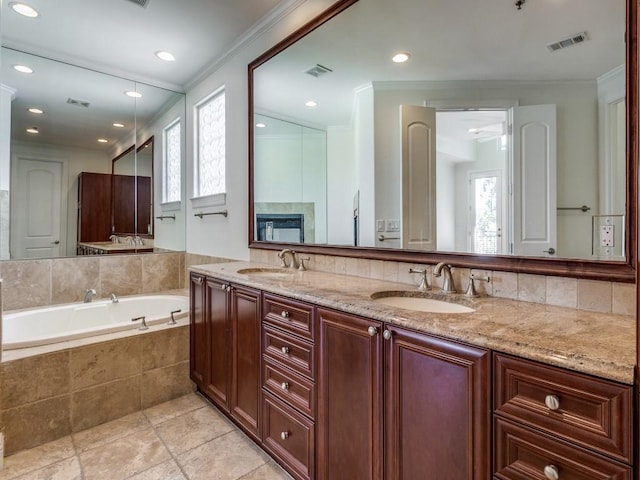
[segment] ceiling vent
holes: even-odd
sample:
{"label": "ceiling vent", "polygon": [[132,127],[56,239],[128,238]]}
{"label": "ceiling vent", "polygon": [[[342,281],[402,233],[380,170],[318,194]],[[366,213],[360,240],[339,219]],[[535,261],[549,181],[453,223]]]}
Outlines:
{"label": "ceiling vent", "polygon": [[136,4],[142,7],[146,7],[150,0],[126,0],[132,3]]}
{"label": "ceiling vent", "polygon": [[326,74],[332,72],[332,70],[326,67],[319,64],[316,64],[315,66],[303,72],[316,78],[317,78]]}
{"label": "ceiling vent", "polygon": [[588,40],[587,32],[580,32],[562,40],[552,43],[547,45],[547,49],[551,52],[554,52],[574,45],[582,43]]}
{"label": "ceiling vent", "polygon": [[87,108],[90,106],[90,102],[84,101],[79,100],[71,98],[68,98],[67,102],[68,104],[80,107]]}

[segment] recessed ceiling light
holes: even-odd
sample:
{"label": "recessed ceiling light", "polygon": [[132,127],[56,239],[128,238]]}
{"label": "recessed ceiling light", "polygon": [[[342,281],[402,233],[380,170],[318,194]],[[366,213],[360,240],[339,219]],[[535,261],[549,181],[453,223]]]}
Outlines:
{"label": "recessed ceiling light", "polygon": [[31,128],[27,128],[26,131],[27,132],[31,134],[37,134],[39,133],[39,129],[36,127],[29,127]]}
{"label": "recessed ceiling light", "polygon": [[473,133],[478,132],[479,129],[477,128],[469,128],[468,131],[469,133]]}
{"label": "recessed ceiling light", "polygon": [[318,105],[316,101],[312,100],[310,100],[305,103],[305,105],[308,107],[313,108],[317,106]]}
{"label": "recessed ceiling light", "polygon": [[138,92],[134,91],[126,91],[125,94],[126,95],[133,98],[141,98],[142,96],[142,94]]}
{"label": "recessed ceiling light", "polygon": [[33,73],[33,69],[25,65],[13,65],[14,70],[15,70],[21,73],[29,74]]}
{"label": "recessed ceiling light", "polygon": [[113,126],[117,128],[124,128],[125,126],[124,124],[120,123],[116,123],[118,122],[114,123],[113,122]]}
{"label": "recessed ceiling light", "polygon": [[99,138],[96,140],[100,143],[108,143],[108,140],[103,138]]}
{"label": "recessed ceiling light", "polygon": [[264,123],[257,123],[255,126],[258,128],[265,128],[266,126],[266,124]]}
{"label": "recessed ceiling light", "polygon": [[405,52],[401,52],[396,54],[392,57],[392,61],[396,63],[403,63],[409,60],[410,56],[410,54]]}
{"label": "recessed ceiling light", "polygon": [[30,108],[27,110],[31,113],[36,114],[42,114],[45,112],[41,109],[37,108]]}
{"label": "recessed ceiling light", "polygon": [[165,51],[158,51],[154,54],[162,60],[170,62],[175,61],[175,59],[174,55],[169,52]]}
{"label": "recessed ceiling light", "polygon": [[34,18],[39,15],[35,9],[29,5],[24,3],[12,2],[8,5],[16,12],[22,15],[27,17]]}

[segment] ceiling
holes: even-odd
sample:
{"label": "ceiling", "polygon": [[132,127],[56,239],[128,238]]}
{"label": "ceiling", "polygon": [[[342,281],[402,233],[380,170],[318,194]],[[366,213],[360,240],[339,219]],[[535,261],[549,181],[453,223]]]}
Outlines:
{"label": "ceiling", "polygon": [[[9,7],[10,1],[2,2],[1,22],[2,44],[28,52],[140,81],[180,91],[209,65],[226,54],[238,41],[281,3],[288,3],[284,0],[151,0],[143,7],[130,0],[24,0],[39,12],[38,18],[28,18],[17,14]],[[170,51],[176,58],[176,62],[166,62],[158,59],[154,53],[160,50]]]}

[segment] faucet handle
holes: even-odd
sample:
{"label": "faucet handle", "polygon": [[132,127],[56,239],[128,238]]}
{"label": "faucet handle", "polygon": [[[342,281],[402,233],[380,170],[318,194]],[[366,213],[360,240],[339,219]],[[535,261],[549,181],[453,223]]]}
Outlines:
{"label": "faucet handle", "polygon": [[421,290],[431,290],[431,286],[429,285],[427,276],[428,274],[429,269],[427,268],[420,270],[409,268],[409,273],[421,274],[421,281],[418,287]]}
{"label": "faucet handle", "polygon": [[141,320],[141,324],[139,328],[137,329],[142,331],[148,329],[148,327],[146,323],[146,317],[144,316],[139,316],[141,317],[136,317],[131,319],[132,322],[137,322],[135,321]]}
{"label": "faucet handle", "polygon": [[304,264],[305,261],[309,261],[310,259],[310,257],[300,257],[299,261],[299,265],[298,270],[302,271],[306,271],[307,269]]}

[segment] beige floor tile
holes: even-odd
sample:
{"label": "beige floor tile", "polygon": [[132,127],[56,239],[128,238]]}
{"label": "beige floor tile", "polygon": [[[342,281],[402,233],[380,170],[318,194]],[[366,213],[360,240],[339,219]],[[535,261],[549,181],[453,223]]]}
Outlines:
{"label": "beige floor tile", "polygon": [[15,480],[82,480],[82,474],[78,458],[74,456],[33,472],[30,472],[22,476],[16,478]]}
{"label": "beige floor tile", "polygon": [[145,471],[152,467],[170,459],[169,453],[151,427],[130,435],[116,440],[101,447],[86,451],[80,454],[80,459],[86,480],[121,480]]}
{"label": "beige floor tile", "polygon": [[233,425],[229,422],[219,413],[212,408],[203,407],[170,420],[161,424],[156,427],[158,434],[172,454],[179,455],[207,442],[228,433],[234,429]]}
{"label": "beige floor tile", "polygon": [[73,434],[72,436],[74,444],[78,451],[81,452],[104,445],[118,439],[132,434],[149,426],[149,422],[142,412],[137,412],[116,420]]}
{"label": "beige floor tile", "polygon": [[170,460],[161,464],[160,464],[130,478],[127,480],[187,480],[174,460]]}
{"label": "beige floor tile", "polygon": [[196,394],[189,394],[144,410],[144,413],[152,425],[157,425],[171,419],[183,414],[202,407],[208,404],[202,397]]}
{"label": "beige floor tile", "polygon": [[235,480],[249,473],[268,462],[269,458],[261,452],[243,435],[237,431],[233,431],[198,447],[178,457],[178,461],[190,480]]}
{"label": "beige floor tile", "polygon": [[281,467],[273,462],[269,462],[250,473],[242,477],[238,480],[290,480],[293,478],[285,472]]}
{"label": "beige floor tile", "polygon": [[4,459],[4,467],[0,472],[0,480],[6,480],[13,479],[25,474],[74,456],[75,452],[72,442],[71,437],[67,436],[55,441],[9,456]]}

